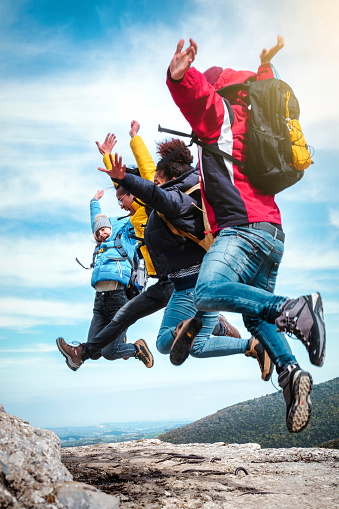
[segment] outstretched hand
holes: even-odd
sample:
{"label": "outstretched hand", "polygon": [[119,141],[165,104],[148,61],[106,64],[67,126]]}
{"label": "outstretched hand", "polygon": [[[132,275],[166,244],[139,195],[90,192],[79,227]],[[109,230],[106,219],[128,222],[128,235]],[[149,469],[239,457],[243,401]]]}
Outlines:
{"label": "outstretched hand", "polygon": [[98,190],[94,197],[94,199],[99,200],[101,199],[104,194],[104,190]]}
{"label": "outstretched hand", "polygon": [[100,145],[98,141],[95,142],[101,155],[109,154],[110,153],[117,142],[115,134],[111,133],[113,134],[108,133],[102,145]]}
{"label": "outstretched hand", "polygon": [[111,154],[109,156],[112,168],[111,170],[105,168],[99,167],[98,166],[98,170],[103,172],[107,174],[112,178],[110,179],[115,179],[120,180],[124,178],[126,174],[126,164],[122,165],[122,157],[119,158],[118,153],[115,153],[115,158],[113,158]]}
{"label": "outstretched hand", "polygon": [[137,135],[138,132],[140,128],[140,124],[135,120],[132,120],[131,123],[131,128],[129,132],[130,137],[132,138]]}
{"label": "outstretched hand", "polygon": [[185,50],[183,52],[184,41],[182,38],[178,43],[176,51],[171,61],[170,66],[170,70],[171,76],[174,80],[178,80],[182,79],[185,73],[190,67],[192,63],[195,59],[197,52],[197,44],[190,37],[190,46]]}
{"label": "outstretched hand", "polygon": [[284,40],[282,36],[278,35],[277,42],[277,44],[268,50],[264,49],[262,51],[260,54],[260,58],[261,64],[265,64],[270,63],[272,59],[284,46]]}

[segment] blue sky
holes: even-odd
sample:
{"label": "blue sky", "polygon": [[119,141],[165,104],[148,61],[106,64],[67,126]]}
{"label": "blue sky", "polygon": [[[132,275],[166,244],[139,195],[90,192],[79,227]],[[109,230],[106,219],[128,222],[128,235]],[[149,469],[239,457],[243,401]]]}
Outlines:
{"label": "blue sky", "polygon": [[[286,47],[274,60],[282,78],[292,86],[301,103],[301,121],[307,141],[315,148],[314,164],[299,184],[277,196],[286,235],[286,249],[278,280],[277,294],[294,296],[319,290],[323,294],[328,341],[327,357],[323,369],[310,365],[306,351],[300,342],[291,339],[291,346],[302,367],[311,371],[316,384],[337,376],[338,341],[339,223],[338,129],[339,107],[335,99],[339,77],[337,61],[338,35],[335,23],[338,13],[337,0],[284,2],[273,0],[231,2],[223,0],[206,3],[200,0],[162,2],[142,1],[86,1],[0,0],[0,33],[2,53],[0,57],[1,172],[0,207],[1,256],[0,277],[0,399],[6,410],[38,426],[92,425],[109,421],[185,418],[196,419],[235,403],[275,391],[271,384],[261,381],[256,361],[240,356],[202,360],[190,358],[180,369],[171,365],[168,358],[155,352],[155,340],[161,319],[161,311],[134,325],[128,333],[130,341],[145,337],[155,355],[155,366],[149,370],[136,360],[87,362],[75,373],[69,371],[54,344],[60,334],[68,341],[86,339],[92,312],[94,292],[90,285],[90,274],[75,263],[75,256],[85,263],[90,260],[93,247],[89,221],[89,201],[98,189],[106,189],[101,208],[111,217],[120,213],[108,178],[96,170],[102,161],[94,142],[103,140],[107,132],[116,132],[118,139],[117,147],[127,162],[133,163],[128,134],[130,121],[137,118],[141,125],[140,133],[155,158],[155,141],[163,138],[157,131],[157,124],[188,131],[188,126],[175,106],[165,85],[166,70],[179,39],[193,37],[198,43],[197,68],[202,71],[211,65],[256,70],[261,49],[275,44],[277,34],[284,35]],[[227,315],[234,325],[247,337],[240,315]]]}

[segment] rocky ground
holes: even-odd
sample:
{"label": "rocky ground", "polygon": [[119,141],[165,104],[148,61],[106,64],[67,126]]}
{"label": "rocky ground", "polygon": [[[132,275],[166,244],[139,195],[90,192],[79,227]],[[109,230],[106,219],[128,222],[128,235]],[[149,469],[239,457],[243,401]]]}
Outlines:
{"label": "rocky ground", "polygon": [[110,444],[105,444],[62,449],[62,462],[72,474],[75,480],[90,484],[106,493],[119,496],[121,509],[206,509],[237,508],[241,507],[266,509],[292,507],[337,509],[339,497],[339,451],[326,449],[261,449],[258,444],[228,445],[223,443],[175,445],[164,443],[156,439]]}
{"label": "rocky ground", "polygon": [[154,439],[61,449],[58,437],[51,431],[33,427],[15,416],[8,415],[0,404],[0,509],[7,509],[215,509],[244,507],[266,509],[291,507],[300,508],[338,508],[339,492],[338,462],[339,451],[330,449],[262,449],[256,444],[226,444],[222,443],[174,445]]}

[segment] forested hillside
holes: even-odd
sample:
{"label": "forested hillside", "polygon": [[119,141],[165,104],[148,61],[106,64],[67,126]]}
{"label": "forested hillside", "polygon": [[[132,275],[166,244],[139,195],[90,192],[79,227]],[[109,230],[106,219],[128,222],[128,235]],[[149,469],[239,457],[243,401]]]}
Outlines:
{"label": "forested hillside", "polygon": [[285,414],[286,408],[283,396],[281,391],[245,402],[220,410],[216,413],[184,426],[170,431],[159,436],[161,440],[178,444],[183,443],[212,443],[216,442],[235,443],[259,443],[263,448],[300,447],[313,447],[322,443],[339,438],[339,377],[314,386],[312,397],[313,410],[311,420],[307,428],[299,434],[288,434],[285,423]]}

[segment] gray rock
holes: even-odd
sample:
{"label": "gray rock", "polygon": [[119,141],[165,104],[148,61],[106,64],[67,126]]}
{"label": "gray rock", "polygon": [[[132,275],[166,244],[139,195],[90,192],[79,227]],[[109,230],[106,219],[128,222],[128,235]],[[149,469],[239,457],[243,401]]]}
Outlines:
{"label": "gray rock", "polygon": [[32,427],[26,422],[14,416],[8,415],[0,404],[0,508],[27,509],[72,509],[70,508],[93,509],[119,508],[119,503],[117,498],[100,492],[94,488],[81,483],[73,482],[73,477],[61,461],[60,439],[51,431]]}
{"label": "gray rock", "polygon": [[119,509],[119,502],[118,498],[100,492],[96,489],[83,483],[71,482],[55,487],[53,494],[57,503],[61,504],[61,507],[66,507],[69,509],[79,509],[77,508],[86,509]]}

